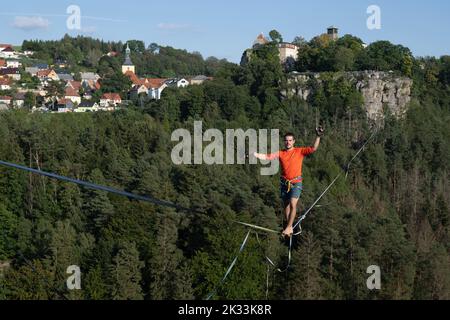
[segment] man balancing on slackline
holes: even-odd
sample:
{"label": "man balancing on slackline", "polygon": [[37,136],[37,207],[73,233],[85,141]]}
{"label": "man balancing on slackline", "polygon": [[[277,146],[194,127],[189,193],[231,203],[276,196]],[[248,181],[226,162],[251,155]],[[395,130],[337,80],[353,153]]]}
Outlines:
{"label": "man balancing on slackline", "polygon": [[302,179],[302,165],[304,157],[310,155],[318,150],[320,143],[320,138],[324,135],[324,130],[321,126],[316,129],[317,137],[313,147],[302,147],[298,148],[294,147],[295,143],[295,136],[291,133],[286,133],[284,137],[285,150],[280,151],[272,154],[264,154],[254,153],[255,157],[262,160],[272,160],[279,159],[282,168],[281,183],[280,189],[283,202],[283,206],[287,223],[286,227],[282,233],[283,236],[291,237],[293,233],[293,224],[295,220],[297,208],[297,204],[303,188]]}

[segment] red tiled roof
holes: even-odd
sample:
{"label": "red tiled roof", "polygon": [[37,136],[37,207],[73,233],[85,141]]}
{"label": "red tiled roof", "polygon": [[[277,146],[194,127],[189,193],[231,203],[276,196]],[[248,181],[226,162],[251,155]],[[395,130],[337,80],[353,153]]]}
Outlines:
{"label": "red tiled roof", "polygon": [[12,97],[10,96],[0,96],[0,100],[12,100]]}
{"label": "red tiled roof", "polygon": [[116,100],[120,100],[121,102],[121,98],[119,94],[117,93],[106,93],[102,95],[101,99]]}
{"label": "red tiled roof", "polygon": [[12,45],[10,44],[0,44],[0,48],[12,47]]}
{"label": "red tiled roof", "polygon": [[128,72],[125,72],[125,76],[127,76],[131,80],[134,85],[137,85],[142,84],[142,80],[139,79],[134,72],[130,71],[126,71]]}
{"label": "red tiled roof", "polygon": [[88,86],[90,90],[99,90],[101,87],[100,82],[99,84],[98,80],[84,80],[86,81],[82,82]]}
{"label": "red tiled roof", "polygon": [[145,79],[144,85],[148,88],[159,88],[164,84],[167,79],[155,78],[147,78],[149,79]]}
{"label": "red tiled roof", "polygon": [[67,89],[66,87],[65,94],[66,98],[67,96],[74,97],[79,97],[79,95],[78,91],[70,87],[68,87]]}
{"label": "red tiled roof", "polygon": [[79,81],[69,80],[67,84],[67,86],[69,86],[73,88],[75,90],[79,90],[81,87],[81,82]]}
{"label": "red tiled roof", "polygon": [[43,69],[45,70],[41,70],[37,72],[37,77],[46,77],[50,74],[52,70],[50,69]]}

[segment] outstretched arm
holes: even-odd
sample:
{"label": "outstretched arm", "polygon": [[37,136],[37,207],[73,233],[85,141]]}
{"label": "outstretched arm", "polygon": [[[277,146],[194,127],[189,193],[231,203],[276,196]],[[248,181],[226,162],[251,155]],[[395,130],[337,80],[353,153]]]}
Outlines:
{"label": "outstretched arm", "polygon": [[258,159],[263,160],[273,160],[279,157],[279,153],[268,154],[264,154],[256,153],[256,151],[253,155]]}
{"label": "outstretched arm", "polygon": [[313,149],[314,147],[314,151],[315,153],[318,149],[320,144],[321,138],[322,137],[317,137],[315,141],[314,145]]}
{"label": "outstretched arm", "polygon": [[255,151],[254,156],[255,157],[258,159],[263,160],[267,160],[267,156],[268,155],[264,154],[257,153]]}

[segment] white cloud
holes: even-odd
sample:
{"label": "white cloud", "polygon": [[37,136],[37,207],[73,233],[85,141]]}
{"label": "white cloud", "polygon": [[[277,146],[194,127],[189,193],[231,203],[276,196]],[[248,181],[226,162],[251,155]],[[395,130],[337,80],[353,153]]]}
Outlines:
{"label": "white cloud", "polygon": [[184,24],[166,23],[159,23],[157,27],[159,28],[157,29],[168,30],[175,30],[186,29],[190,27],[190,25],[188,24]]}
{"label": "white cloud", "polygon": [[24,30],[44,29],[48,28],[50,24],[49,20],[44,18],[40,16],[16,16],[13,23],[13,27]]}

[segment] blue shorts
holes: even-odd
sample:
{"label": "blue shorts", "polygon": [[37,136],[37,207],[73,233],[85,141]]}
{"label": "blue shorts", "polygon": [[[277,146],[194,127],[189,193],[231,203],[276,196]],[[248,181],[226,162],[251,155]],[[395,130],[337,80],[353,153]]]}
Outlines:
{"label": "blue shorts", "polygon": [[288,190],[288,186],[287,184],[282,182],[280,186],[281,197],[283,201],[288,201],[293,198],[295,199],[299,199],[303,189],[303,185],[302,182],[291,184],[291,188],[289,192],[287,192]]}

